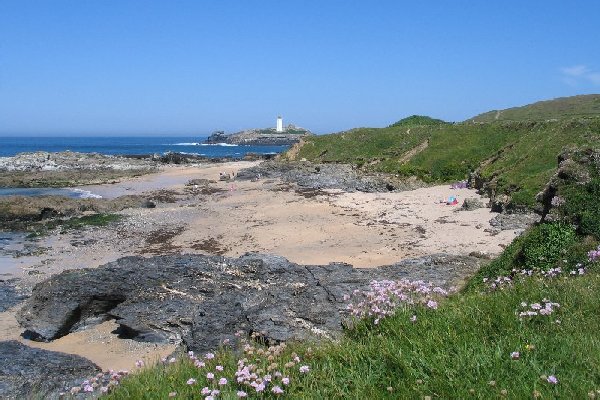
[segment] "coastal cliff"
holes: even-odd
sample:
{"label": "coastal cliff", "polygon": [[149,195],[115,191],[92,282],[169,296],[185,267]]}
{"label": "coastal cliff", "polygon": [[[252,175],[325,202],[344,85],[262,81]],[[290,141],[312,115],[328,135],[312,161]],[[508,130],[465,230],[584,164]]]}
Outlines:
{"label": "coastal cliff", "polygon": [[297,143],[302,139],[308,136],[312,136],[314,134],[306,129],[292,125],[288,125],[282,132],[277,132],[276,128],[251,129],[238,132],[231,134],[225,134],[223,130],[214,132],[205,141],[206,144],[223,144],[246,145],[291,145]]}

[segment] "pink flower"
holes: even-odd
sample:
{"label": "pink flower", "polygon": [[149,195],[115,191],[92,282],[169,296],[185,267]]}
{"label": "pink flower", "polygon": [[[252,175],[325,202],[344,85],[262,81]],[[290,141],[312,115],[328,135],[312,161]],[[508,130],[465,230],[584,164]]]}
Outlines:
{"label": "pink flower", "polygon": [[307,373],[309,371],[309,367],[310,366],[304,365],[300,367],[299,370],[302,373]]}
{"label": "pink flower", "polygon": [[140,368],[144,366],[144,362],[142,360],[138,360],[135,362],[135,366],[138,368]]}
{"label": "pink flower", "polygon": [[283,389],[282,388],[278,386],[274,386],[271,390],[274,394],[280,394],[284,393]]}
{"label": "pink flower", "polygon": [[218,384],[222,386],[227,384],[228,382],[226,378],[222,377],[221,379],[220,377]]}
{"label": "pink flower", "polygon": [[282,380],[282,384],[287,385],[289,385],[290,380],[289,377],[283,377]]}
{"label": "pink flower", "polygon": [[510,357],[511,355],[511,359],[516,360],[518,360],[520,357],[520,353],[518,352],[511,352]]}
{"label": "pink flower", "polygon": [[197,379],[191,378],[189,379],[188,379],[186,383],[189,385],[193,385],[196,384],[197,381],[195,380]]}
{"label": "pink flower", "polygon": [[93,392],[94,390],[94,388],[90,385],[85,385],[83,390],[85,391],[83,392]]}
{"label": "pink flower", "polygon": [[220,365],[218,365],[214,368],[218,371],[223,371],[224,369],[224,367]]}
{"label": "pink flower", "polygon": [[214,359],[215,357],[216,356],[212,353],[207,353],[205,356],[206,359],[211,360],[209,359]]}
{"label": "pink flower", "polygon": [[247,393],[244,391],[240,391],[242,390],[238,391],[237,392],[237,396],[240,398],[247,397]]}
{"label": "pink flower", "polygon": [[548,376],[547,381],[552,384],[556,384],[558,383],[558,379],[553,375],[549,375],[551,376]]}
{"label": "pink flower", "polygon": [[203,395],[207,395],[211,393],[211,389],[210,389],[207,387],[203,387],[201,391],[202,396]]}
{"label": "pink flower", "polygon": [[431,309],[436,309],[438,308],[438,304],[437,302],[433,300],[429,300],[426,304],[427,307]]}
{"label": "pink flower", "polygon": [[214,379],[214,374],[210,372],[209,371],[206,375],[206,378],[210,380]]}
{"label": "pink flower", "polygon": [[265,384],[263,383],[257,384],[255,388],[256,392],[260,392],[264,391],[265,387]]}

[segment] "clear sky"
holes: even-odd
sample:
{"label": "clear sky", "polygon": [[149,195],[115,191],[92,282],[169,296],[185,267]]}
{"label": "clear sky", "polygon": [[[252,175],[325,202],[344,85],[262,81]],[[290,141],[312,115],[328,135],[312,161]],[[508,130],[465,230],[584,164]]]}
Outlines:
{"label": "clear sky", "polygon": [[410,114],[423,114],[456,122],[485,111],[513,106],[556,97],[600,92],[600,0],[557,1],[549,0],[482,1],[286,0],[165,0],[161,1],[93,0],[0,0],[0,135],[31,134],[68,135],[203,135],[215,130],[236,131],[244,128],[274,126],[277,114],[283,115],[285,124],[291,122],[322,134],[362,126],[385,126]]}

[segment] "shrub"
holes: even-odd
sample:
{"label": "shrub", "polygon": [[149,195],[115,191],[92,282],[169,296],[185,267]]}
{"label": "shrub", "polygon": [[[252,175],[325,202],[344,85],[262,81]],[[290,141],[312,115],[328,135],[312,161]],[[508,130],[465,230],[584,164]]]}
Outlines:
{"label": "shrub", "polygon": [[568,253],[568,249],[576,243],[577,239],[575,229],[570,225],[558,222],[554,223],[542,224],[534,228],[524,240],[520,254],[521,265],[527,269],[539,269],[546,270],[554,267],[558,261],[565,257]]}

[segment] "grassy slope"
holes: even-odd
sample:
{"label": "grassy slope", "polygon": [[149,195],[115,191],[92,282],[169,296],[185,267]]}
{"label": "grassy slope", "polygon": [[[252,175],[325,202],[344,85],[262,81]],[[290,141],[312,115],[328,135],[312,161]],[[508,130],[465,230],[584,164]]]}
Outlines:
{"label": "grassy slope", "polygon": [[483,122],[506,121],[542,121],[560,118],[573,117],[583,117],[596,116],[600,114],[600,95],[596,94],[583,95],[553,99],[553,100],[542,101],[520,107],[516,107],[503,110],[494,110],[476,116],[467,121]]}
{"label": "grassy slope", "polygon": [[[487,124],[462,124],[399,126],[392,126],[385,128],[360,128],[340,133],[307,138],[297,157],[314,161],[354,163],[369,170],[407,175],[416,175],[427,182],[447,182],[466,178],[468,174],[487,160],[500,156],[482,169],[483,178],[499,178],[499,189],[515,193],[514,198],[517,204],[532,205],[536,194],[544,185],[555,169],[557,156],[564,146],[595,143],[600,139],[600,117],[581,120],[563,120],[551,122],[499,122]],[[427,147],[404,162],[403,155],[427,141]]]}
{"label": "grassy slope", "polygon": [[[413,311],[403,310],[376,326],[366,322],[349,332],[341,342],[318,346],[307,356],[306,345],[291,344],[283,356],[274,360],[286,374],[292,376],[292,385],[284,387],[289,398],[422,398],[427,395],[436,398],[499,398],[502,390],[507,390],[509,398],[531,398],[534,390],[540,391],[542,397],[585,398],[588,392],[600,388],[600,324],[597,294],[600,289],[600,276],[594,272],[584,276],[547,279],[529,278],[510,288],[490,293],[472,292],[454,295],[437,310],[418,309],[416,323],[408,321]],[[151,369],[123,382],[110,397],[116,399],[141,398],[166,398],[168,393],[177,392],[179,397],[196,395],[203,386],[217,386],[205,378],[206,369],[196,369],[188,361],[173,366]],[[516,315],[522,301],[529,303],[540,302],[544,297],[562,305],[555,314],[527,321],[520,320]],[[212,372],[217,363],[225,366],[225,371],[216,375],[226,377],[232,383],[237,359],[233,353],[224,352],[208,367]],[[286,370],[281,366],[291,359],[291,351],[297,351],[312,370],[309,374],[300,376],[294,367]],[[222,388],[224,398],[233,398],[237,389],[246,389],[229,384]],[[558,385],[551,385],[543,377],[554,374],[559,380]],[[193,377],[199,380],[196,386],[191,387],[184,382]],[[510,354],[519,350],[520,360],[512,360]],[[533,345],[535,349],[527,350],[525,345]],[[275,397],[269,393],[258,398]],[[254,356],[246,356],[253,362]]]}

